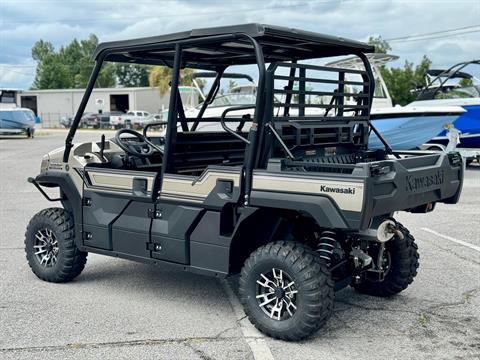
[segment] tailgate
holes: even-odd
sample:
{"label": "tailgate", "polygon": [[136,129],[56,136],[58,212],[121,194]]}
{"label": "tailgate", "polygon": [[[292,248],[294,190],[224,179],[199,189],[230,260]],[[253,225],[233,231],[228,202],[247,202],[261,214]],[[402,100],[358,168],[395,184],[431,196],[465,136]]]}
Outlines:
{"label": "tailgate", "polygon": [[456,153],[435,153],[418,151],[420,152],[408,152],[409,156],[393,161],[388,160],[371,163],[372,176],[367,179],[367,194],[374,194],[367,197],[364,209],[367,216],[377,216],[402,210],[416,212],[421,212],[429,204],[438,202],[451,203],[458,202],[462,187],[464,167],[460,154]]}

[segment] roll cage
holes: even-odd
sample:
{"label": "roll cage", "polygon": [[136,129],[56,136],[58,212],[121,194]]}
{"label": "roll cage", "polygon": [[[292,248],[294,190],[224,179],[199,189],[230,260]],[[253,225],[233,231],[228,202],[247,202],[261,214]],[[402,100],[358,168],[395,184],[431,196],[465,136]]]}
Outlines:
{"label": "roll cage", "polygon": [[[201,29],[161,36],[99,44],[93,55],[95,65],[66,140],[63,161],[67,163],[75,133],[103,63],[107,62],[118,62],[168,66],[173,70],[161,176],[172,170],[172,149],[177,130],[177,123],[181,123],[182,132],[194,132],[201,121],[212,121],[201,117],[218,92],[221,78],[227,68],[232,65],[255,65],[258,69],[258,89],[251,126],[248,136],[244,158],[245,194],[249,194],[253,169],[260,166],[264,167],[273,141],[277,140],[290,158],[292,149],[312,146],[329,137],[332,145],[355,142],[366,150],[369,127],[384,142],[387,152],[392,150],[368,121],[374,88],[374,77],[365,53],[373,53],[374,47],[362,43],[316,33],[268,25],[248,24],[235,26]],[[212,71],[217,74],[203,105],[189,129],[178,89],[180,70],[186,67],[206,71]],[[365,70],[342,69],[298,63],[298,61],[343,55],[357,55],[364,64]],[[345,79],[345,72],[356,72],[363,79],[357,84],[363,86],[363,91],[357,94],[345,93],[345,85],[350,82]],[[307,88],[306,83],[320,83],[334,86],[332,91],[318,91]],[[307,96],[330,96],[331,102],[312,104],[305,100]],[[333,74],[337,78],[320,78],[308,73],[321,71]],[[327,119],[329,124],[346,124],[331,133],[325,126]],[[343,102],[345,96],[356,96],[357,105],[348,105]],[[356,135],[352,122],[360,122],[365,128]],[[308,116],[308,110],[322,109],[324,115]],[[280,93],[285,99],[281,104],[274,104],[273,97]],[[288,76],[278,72],[279,68],[287,70]],[[283,88],[275,85],[282,82],[287,84]],[[280,117],[279,106],[283,108],[283,113]]]}

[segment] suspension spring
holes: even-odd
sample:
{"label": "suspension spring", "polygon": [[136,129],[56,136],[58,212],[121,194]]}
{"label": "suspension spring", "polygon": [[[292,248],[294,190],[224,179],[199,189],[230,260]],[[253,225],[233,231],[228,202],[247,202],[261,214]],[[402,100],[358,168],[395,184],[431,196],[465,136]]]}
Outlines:
{"label": "suspension spring", "polygon": [[336,232],[329,230],[324,230],[320,235],[316,251],[318,252],[320,257],[325,261],[328,266],[331,265],[334,250],[336,241],[335,236],[336,238]]}

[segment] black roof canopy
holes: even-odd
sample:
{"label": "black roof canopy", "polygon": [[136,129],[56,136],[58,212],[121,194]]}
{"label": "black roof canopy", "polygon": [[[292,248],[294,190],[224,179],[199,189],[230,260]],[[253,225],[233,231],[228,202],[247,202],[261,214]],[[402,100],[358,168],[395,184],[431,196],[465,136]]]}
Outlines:
{"label": "black roof canopy", "polygon": [[250,39],[255,39],[262,48],[265,62],[296,60],[362,53],[369,53],[374,51],[374,47],[357,41],[306,31],[277,26],[258,24],[238,25],[199,29],[152,37],[102,43],[98,45],[93,55],[95,61],[105,52],[107,61],[165,65],[172,66],[174,57],[176,44],[182,45],[182,66],[203,69],[214,69],[231,65],[252,64],[256,63],[254,48]]}

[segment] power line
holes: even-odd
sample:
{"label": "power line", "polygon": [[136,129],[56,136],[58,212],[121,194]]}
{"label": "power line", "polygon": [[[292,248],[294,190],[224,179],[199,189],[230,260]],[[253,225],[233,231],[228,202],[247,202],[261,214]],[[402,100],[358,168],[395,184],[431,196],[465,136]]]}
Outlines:
{"label": "power line", "polygon": [[479,30],[476,30],[461,32],[453,34],[449,34],[437,36],[424,37],[420,38],[405,39],[403,40],[391,41],[389,42],[398,43],[403,43],[408,42],[421,41],[439,39],[455,37],[467,34],[476,33],[480,32],[480,28]]}
{"label": "power line", "polygon": [[387,39],[384,40],[394,42],[398,40],[404,40],[414,38],[440,34],[470,29],[480,27],[480,24],[476,24],[478,25],[473,25],[457,28],[426,33],[420,34],[415,34]]}
{"label": "power line", "polygon": [[10,67],[19,68],[34,68],[37,66],[35,65],[27,65],[11,64],[0,64],[0,67],[7,67],[12,68]]}

